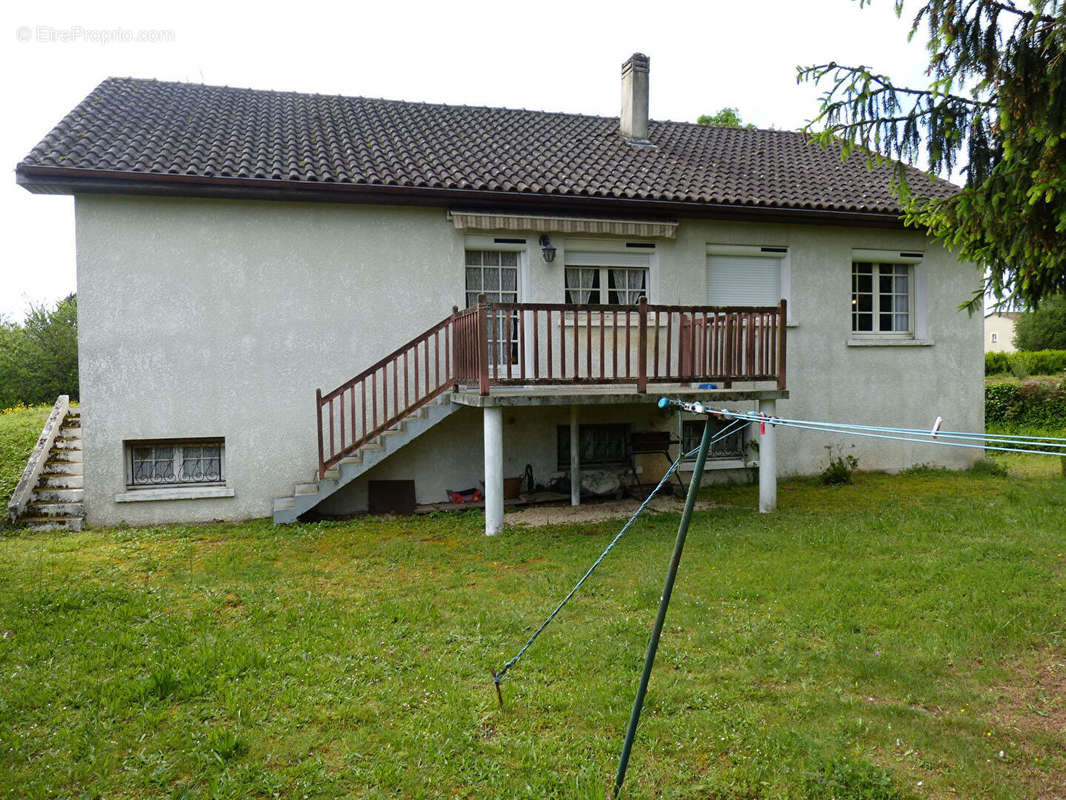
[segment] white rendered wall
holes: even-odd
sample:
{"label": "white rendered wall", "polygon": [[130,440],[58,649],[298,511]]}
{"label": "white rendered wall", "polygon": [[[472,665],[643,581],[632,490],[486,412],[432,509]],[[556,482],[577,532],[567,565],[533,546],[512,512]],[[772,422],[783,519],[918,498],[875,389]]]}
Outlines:
{"label": "white rendered wall", "polygon": [[[145,523],[268,516],[273,498],[290,494],[294,483],[312,478],[317,460],[314,420],[314,389],[332,389],[464,303],[464,238],[438,209],[243,201],[80,196],[76,205],[86,508],[90,524]],[[979,279],[974,267],[959,264],[917,232],[680,220],[677,240],[658,240],[648,288],[652,303],[701,304],[705,297],[707,243],[789,246],[791,279],[788,379],[792,400],[778,402],[779,415],[922,427],[943,415],[946,429],[982,429],[982,320],[955,311]],[[855,248],[924,250],[930,347],[849,347],[851,250]],[[419,502],[444,500],[444,489],[476,486],[483,466],[481,412],[464,408],[324,504],[333,514],[366,508],[366,480],[414,478]],[[224,435],[228,478],[234,498],[115,503],[114,496],[124,491],[123,440]],[[779,473],[815,472],[825,459],[825,444],[852,445],[864,469],[896,469],[923,462],[963,467],[974,454],[889,442],[830,440],[819,434],[780,429],[777,444]],[[517,476],[530,463],[539,481],[556,470],[555,425],[569,422],[567,408],[504,410],[504,475]],[[562,302],[567,236],[551,236],[559,251],[555,264],[544,264],[534,235],[529,235],[521,280],[523,301]],[[582,408],[582,421],[631,421],[637,429],[676,426],[676,419],[646,407]]]}

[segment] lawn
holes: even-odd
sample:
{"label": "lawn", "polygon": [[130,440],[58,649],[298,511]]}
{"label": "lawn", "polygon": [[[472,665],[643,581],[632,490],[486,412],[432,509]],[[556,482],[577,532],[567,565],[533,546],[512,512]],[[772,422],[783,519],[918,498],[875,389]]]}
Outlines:
{"label": "lawn", "polygon": [[[0,546],[0,798],[427,797],[603,797],[611,782],[678,518],[661,513],[639,523],[504,682],[505,711],[498,709],[488,671],[508,660],[616,531],[618,523],[516,530],[485,539],[478,513],[277,528],[266,522],[2,537]],[[749,486],[707,491],[720,505],[694,520],[627,779],[627,798],[1066,798],[1065,483],[1062,478],[919,471],[901,476],[860,474],[852,486],[822,487],[811,481],[785,481],[778,515],[759,515]]]}
{"label": "lawn", "polygon": [[7,507],[28,459],[39,437],[51,411],[51,406],[40,405],[28,407],[24,406],[0,411],[0,528],[6,519]]}

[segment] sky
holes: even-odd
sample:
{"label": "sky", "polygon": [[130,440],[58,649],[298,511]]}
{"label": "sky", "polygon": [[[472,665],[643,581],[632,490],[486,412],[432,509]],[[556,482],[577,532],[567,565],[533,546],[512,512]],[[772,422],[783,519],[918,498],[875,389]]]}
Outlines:
{"label": "sky", "polygon": [[483,105],[618,116],[620,103],[620,65],[635,51],[650,56],[650,112],[652,119],[688,121],[728,106],[757,126],[796,130],[817,114],[820,88],[796,83],[796,67],[834,60],[847,65],[867,64],[906,85],[924,84],[925,41],[907,42],[908,22],[895,17],[892,0],[875,0],[862,9],[855,0],[748,0],[565,2],[384,2],[311,3],[299,9],[289,4],[164,3],[7,2],[0,9],[0,71],[4,124],[0,126],[0,269],[0,316],[19,321],[32,304],[50,304],[76,290],[73,197],[30,194],[15,184],[14,167],[46,133],[105,77],[118,76],[467,105]]}

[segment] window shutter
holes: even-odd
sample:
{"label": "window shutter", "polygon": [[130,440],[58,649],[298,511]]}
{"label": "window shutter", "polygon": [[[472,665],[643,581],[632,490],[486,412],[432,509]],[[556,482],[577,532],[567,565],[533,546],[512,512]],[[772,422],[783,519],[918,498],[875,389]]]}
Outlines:
{"label": "window shutter", "polygon": [[780,273],[780,258],[731,255],[708,255],[707,263],[708,304],[719,306],[776,306],[781,298]]}

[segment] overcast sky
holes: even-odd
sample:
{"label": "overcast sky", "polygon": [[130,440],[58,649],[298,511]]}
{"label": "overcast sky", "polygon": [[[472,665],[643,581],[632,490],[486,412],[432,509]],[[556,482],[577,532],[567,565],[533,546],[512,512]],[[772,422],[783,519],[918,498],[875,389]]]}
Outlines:
{"label": "overcast sky", "polygon": [[877,0],[863,10],[852,0],[703,0],[699,2],[462,2],[349,2],[332,9],[321,3],[291,4],[162,3],[9,2],[0,9],[4,123],[0,128],[0,160],[6,168],[0,190],[0,314],[20,320],[30,303],[50,303],[76,290],[73,198],[30,194],[14,184],[14,167],[51,128],[105,77],[120,76],[457,104],[499,106],[617,116],[620,103],[620,65],[632,52],[645,52],[651,58],[650,109],[653,119],[689,121],[727,106],[737,107],[745,122],[795,130],[816,114],[819,89],[795,84],[795,66],[833,60],[848,64],[866,63],[911,85],[923,81],[924,41],[906,42],[909,25],[894,16],[892,0]]}

